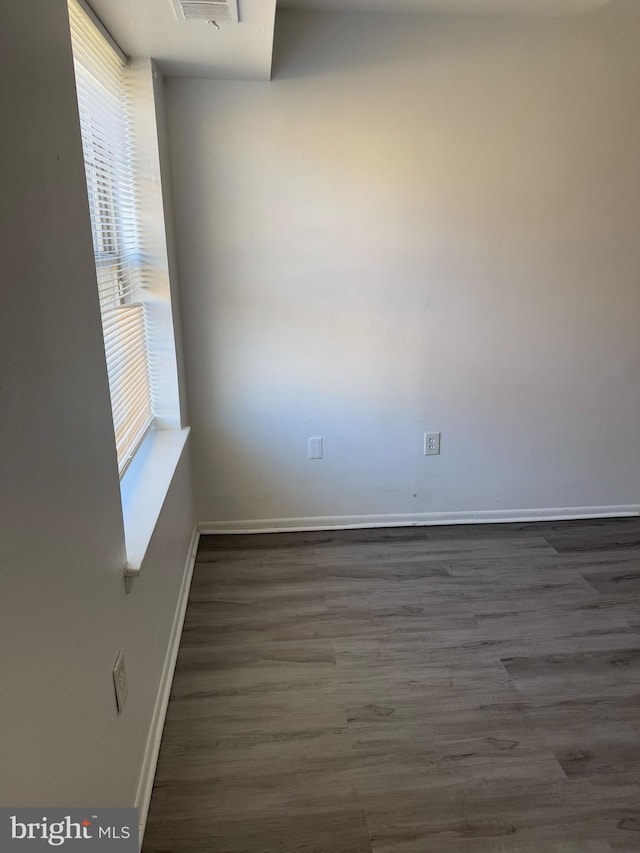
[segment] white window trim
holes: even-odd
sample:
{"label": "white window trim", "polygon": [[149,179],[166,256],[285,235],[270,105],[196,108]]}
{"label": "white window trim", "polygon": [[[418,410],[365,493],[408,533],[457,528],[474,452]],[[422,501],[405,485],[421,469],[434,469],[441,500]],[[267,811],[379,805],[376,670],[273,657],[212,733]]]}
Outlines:
{"label": "white window trim", "polygon": [[158,136],[158,98],[161,94],[162,80],[154,63],[150,59],[130,60],[128,67],[130,89],[136,98],[135,119],[133,129],[138,145],[138,167],[145,170],[143,207],[146,251],[153,262],[147,288],[147,324],[151,353],[154,362],[154,422],[129,464],[120,481],[126,557],[124,572],[128,584],[143,571],[145,557],[172,481],[183,454],[191,430],[182,422],[180,411],[180,393],[172,300],[176,298],[169,275],[169,260]]}
{"label": "white window trim", "polygon": [[149,432],[128,467],[121,480],[121,494],[127,559],[124,572],[126,577],[136,577],[140,574],[148,548],[163,507],[176,470],[181,459],[190,431],[189,427],[177,430],[153,430]]}

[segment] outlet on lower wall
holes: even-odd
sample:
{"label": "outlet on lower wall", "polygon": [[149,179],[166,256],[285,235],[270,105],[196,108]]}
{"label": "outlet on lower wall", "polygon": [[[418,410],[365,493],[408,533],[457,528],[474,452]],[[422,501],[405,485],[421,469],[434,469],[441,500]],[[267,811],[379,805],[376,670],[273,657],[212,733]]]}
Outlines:
{"label": "outlet on lower wall", "polygon": [[113,679],[118,713],[122,713],[128,694],[128,683],[124,657],[123,651],[119,651],[113,670]]}
{"label": "outlet on lower wall", "polygon": [[323,441],[322,437],[309,437],[308,442],[308,459],[323,459]]}
{"label": "outlet on lower wall", "polygon": [[440,455],[440,432],[424,432],[424,455]]}

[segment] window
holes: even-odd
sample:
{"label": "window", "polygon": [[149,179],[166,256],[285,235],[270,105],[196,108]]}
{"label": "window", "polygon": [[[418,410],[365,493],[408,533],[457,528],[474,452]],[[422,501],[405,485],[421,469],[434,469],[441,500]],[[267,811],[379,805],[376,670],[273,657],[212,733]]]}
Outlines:
{"label": "window", "polygon": [[185,401],[179,379],[179,361],[174,330],[180,325],[176,282],[170,274],[170,243],[167,239],[167,212],[171,209],[168,176],[163,80],[158,68],[148,56],[127,60],[84,0],[67,0],[95,261],[118,464],[126,562],[123,570],[128,579],[141,572],[146,552],[190,432],[185,423]]}
{"label": "window", "polygon": [[141,191],[139,178],[136,171],[135,140],[131,103],[127,82],[127,62],[113,47],[78,0],[69,0],[68,4],[94,251],[118,464],[121,477],[154,420],[154,387],[149,346],[148,309],[145,293],[150,273],[142,248],[144,244],[139,206]]}

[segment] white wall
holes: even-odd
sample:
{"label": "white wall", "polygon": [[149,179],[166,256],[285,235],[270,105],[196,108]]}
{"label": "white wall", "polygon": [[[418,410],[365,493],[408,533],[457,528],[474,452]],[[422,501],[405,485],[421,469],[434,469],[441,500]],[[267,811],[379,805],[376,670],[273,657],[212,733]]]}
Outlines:
{"label": "white wall", "polygon": [[[371,15],[285,13],[278,17],[274,81],[270,84],[170,80],[167,92],[189,381],[200,521],[216,521],[633,505],[640,503],[640,191],[639,22],[583,18],[536,21],[426,19]],[[424,430],[442,430],[442,455],[429,458],[421,455]],[[325,460],[306,460],[307,436],[325,438]]]}
{"label": "white wall", "polygon": [[153,68],[153,98],[155,107],[158,150],[158,164],[160,175],[164,225],[164,237],[166,241],[166,253],[168,280],[173,283],[171,305],[171,314],[173,325],[173,338],[175,342],[175,353],[179,392],[180,424],[187,424],[189,420],[187,412],[187,397],[181,312],[179,293],[175,285],[178,281],[177,258],[177,250],[175,238],[175,226],[173,208],[171,169],[168,145],[165,81],[155,62]]}
{"label": "white wall", "polygon": [[[0,707],[0,802],[6,805],[133,805],[194,522],[188,453],[179,464],[141,575],[127,596],[123,583],[124,541],[118,480],[94,267],[65,0],[24,0],[0,9],[0,53],[3,69],[0,85],[1,142],[3,189],[0,198],[2,281],[0,296],[0,671],[3,685]],[[116,714],[111,670],[119,648],[125,652],[129,677],[129,699],[123,715]]]}

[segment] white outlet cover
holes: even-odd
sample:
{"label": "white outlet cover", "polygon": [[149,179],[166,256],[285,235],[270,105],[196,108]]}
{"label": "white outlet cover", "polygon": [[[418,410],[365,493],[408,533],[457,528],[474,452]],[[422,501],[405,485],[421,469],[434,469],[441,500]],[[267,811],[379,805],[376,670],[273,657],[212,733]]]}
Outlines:
{"label": "white outlet cover", "polygon": [[123,651],[119,651],[116,661],[113,668],[113,679],[118,713],[122,713],[128,694],[128,683],[124,655]]}
{"label": "white outlet cover", "polygon": [[323,459],[323,441],[322,437],[310,437],[308,440],[308,458],[312,460],[315,459]]}
{"label": "white outlet cover", "polygon": [[440,432],[424,432],[424,455],[440,455]]}

